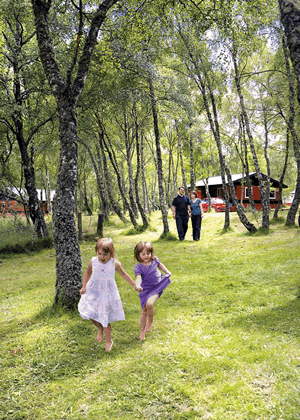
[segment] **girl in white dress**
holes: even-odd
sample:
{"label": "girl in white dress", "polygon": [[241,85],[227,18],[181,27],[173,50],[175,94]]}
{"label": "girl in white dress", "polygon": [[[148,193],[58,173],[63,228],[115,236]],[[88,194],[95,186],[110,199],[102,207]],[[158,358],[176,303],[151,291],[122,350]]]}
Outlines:
{"label": "girl in white dress", "polygon": [[115,270],[129,283],[138,291],[142,291],[141,287],[136,285],[130,276],[125,272],[120,263],[116,258],[115,250],[112,239],[108,238],[103,238],[97,241],[95,248],[97,256],[92,258],[84,275],[82,287],[80,291],[81,298],[78,307],[79,312],[82,318],[91,320],[98,329],[97,341],[102,342],[104,332],[106,340],[106,351],[111,351],[113,344],[111,337],[111,323],[120,320],[125,320],[125,317],[119,293],[115,279]]}

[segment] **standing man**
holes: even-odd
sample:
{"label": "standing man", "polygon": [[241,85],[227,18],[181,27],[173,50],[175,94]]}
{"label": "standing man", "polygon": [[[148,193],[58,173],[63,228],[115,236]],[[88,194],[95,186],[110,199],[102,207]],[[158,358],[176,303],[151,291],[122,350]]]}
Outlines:
{"label": "standing man", "polygon": [[189,216],[191,215],[191,211],[190,202],[188,197],[184,195],[184,187],[179,187],[178,194],[173,200],[172,205],[173,218],[177,219],[176,220],[176,224],[178,233],[179,240],[182,241],[184,240],[188,228],[188,224]]}

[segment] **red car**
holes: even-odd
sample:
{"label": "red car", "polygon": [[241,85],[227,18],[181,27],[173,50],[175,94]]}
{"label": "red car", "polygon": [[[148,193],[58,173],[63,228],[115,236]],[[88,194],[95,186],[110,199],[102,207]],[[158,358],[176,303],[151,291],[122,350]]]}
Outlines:
{"label": "red car", "polygon": [[[224,199],[215,197],[211,197],[211,207],[215,209],[215,211],[220,212],[225,211],[226,204]],[[201,199],[202,207],[204,212],[208,212],[209,208],[209,202],[208,198],[203,198],[205,199]]]}

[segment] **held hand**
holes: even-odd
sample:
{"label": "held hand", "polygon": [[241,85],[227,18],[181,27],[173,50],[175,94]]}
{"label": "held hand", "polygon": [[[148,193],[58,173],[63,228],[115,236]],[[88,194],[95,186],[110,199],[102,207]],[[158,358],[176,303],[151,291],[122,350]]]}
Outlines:
{"label": "held hand", "polygon": [[168,271],[164,274],[170,276],[171,276],[171,272],[169,271]]}
{"label": "held hand", "polygon": [[86,288],[84,287],[82,287],[80,291],[80,295],[84,294],[86,292]]}
{"label": "held hand", "polygon": [[135,285],[134,287],[136,291],[140,292],[143,291],[142,287],[141,286]]}

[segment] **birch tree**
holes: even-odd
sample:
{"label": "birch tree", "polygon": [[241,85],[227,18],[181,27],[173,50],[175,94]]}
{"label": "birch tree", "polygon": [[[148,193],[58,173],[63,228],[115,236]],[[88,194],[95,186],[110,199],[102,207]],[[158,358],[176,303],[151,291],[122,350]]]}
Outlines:
{"label": "birch tree", "polygon": [[[76,109],[78,101],[84,87],[92,55],[96,44],[99,31],[105,20],[110,9],[116,4],[118,0],[104,0],[93,7],[85,10],[81,0],[74,10],[78,20],[78,30],[75,38],[73,54],[70,61],[66,60],[65,68],[60,68],[55,54],[55,50],[52,40],[56,29],[51,23],[50,13],[59,18],[55,3],[51,0],[31,0],[35,21],[36,33],[41,61],[52,92],[56,100],[59,123],[60,159],[59,170],[53,209],[53,230],[56,253],[56,301],[71,307],[78,301],[80,288],[82,281],[82,270],[80,252],[76,231],[74,211],[75,205],[76,185],[78,173],[77,144],[77,128]],[[80,45],[83,39],[83,34],[88,27],[83,46]],[[74,7],[74,3],[70,1],[67,6]],[[74,38],[74,33],[69,35]],[[85,21],[87,14],[89,19]]]}

